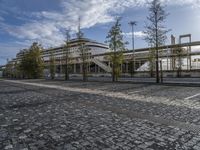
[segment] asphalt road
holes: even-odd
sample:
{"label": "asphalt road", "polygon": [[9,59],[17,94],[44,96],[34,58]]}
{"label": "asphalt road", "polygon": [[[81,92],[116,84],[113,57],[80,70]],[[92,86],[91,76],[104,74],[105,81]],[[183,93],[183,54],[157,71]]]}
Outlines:
{"label": "asphalt road", "polygon": [[33,150],[37,149],[46,150],[64,149],[68,150],[75,149],[86,149],[90,150],[101,149],[142,149],[146,150],[191,149],[200,149],[200,87],[182,86],[172,86],[162,85],[121,83],[89,82],[61,81],[39,80],[23,80],[19,81],[15,80],[0,80],[0,149]]}

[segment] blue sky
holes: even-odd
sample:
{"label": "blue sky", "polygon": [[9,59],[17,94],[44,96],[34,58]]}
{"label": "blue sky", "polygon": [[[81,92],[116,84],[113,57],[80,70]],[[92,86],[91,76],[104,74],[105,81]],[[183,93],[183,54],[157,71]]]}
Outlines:
{"label": "blue sky", "polygon": [[[70,29],[73,31],[77,31],[78,18],[81,17],[81,24],[85,37],[93,39],[100,42],[104,42],[106,39],[106,35],[113,23],[115,16],[122,16],[122,29],[125,35],[125,40],[131,42],[129,21],[134,20],[139,24],[135,27],[135,48],[147,47],[147,43],[143,40],[144,36],[143,34],[146,17],[148,14],[146,2],[152,0],[0,0],[0,65],[5,64],[7,58],[14,58],[17,52],[21,49],[29,47],[33,41],[41,43],[45,48],[62,45],[65,38],[64,34],[66,29]],[[172,31],[168,35],[168,39],[165,43],[169,43],[170,39],[169,38],[172,33],[177,37],[182,34],[192,33],[192,41],[200,41],[200,0],[161,0],[166,7],[166,11],[170,13],[165,23],[166,27]],[[131,44],[126,47],[130,48]]]}

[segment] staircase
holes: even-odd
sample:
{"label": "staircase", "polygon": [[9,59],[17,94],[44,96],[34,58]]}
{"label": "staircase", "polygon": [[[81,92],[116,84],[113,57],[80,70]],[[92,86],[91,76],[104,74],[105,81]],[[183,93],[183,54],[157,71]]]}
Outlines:
{"label": "staircase", "polygon": [[93,62],[105,71],[109,73],[113,72],[112,71],[112,68],[106,64],[101,62],[101,61],[95,58],[94,57],[91,61]]}
{"label": "staircase", "polygon": [[148,71],[149,69],[148,70],[149,66],[149,62],[146,62],[140,66],[136,71]]}

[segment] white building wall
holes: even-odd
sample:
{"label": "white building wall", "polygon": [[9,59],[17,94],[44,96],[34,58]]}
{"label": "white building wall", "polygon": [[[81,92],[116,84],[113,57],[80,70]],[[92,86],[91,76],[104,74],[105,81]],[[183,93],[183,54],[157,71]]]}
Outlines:
{"label": "white building wall", "polygon": [[[92,44],[87,43],[89,44],[86,43],[85,46],[89,45],[88,48],[91,50],[89,51],[87,51],[93,55],[105,53],[110,51],[109,50],[108,48],[98,47],[99,45],[96,46],[94,43],[91,47],[90,45]],[[70,53],[72,54],[70,54],[72,58],[74,57],[78,57],[80,56],[79,47],[78,46],[70,48]],[[65,55],[62,54],[65,52],[61,49],[57,50],[56,49],[53,53],[54,57],[58,59],[59,59]],[[45,61],[48,61],[51,55],[50,52],[49,53],[45,53],[43,57]]]}
{"label": "white building wall", "polygon": [[3,75],[3,71],[0,71],[0,77],[4,76]]}

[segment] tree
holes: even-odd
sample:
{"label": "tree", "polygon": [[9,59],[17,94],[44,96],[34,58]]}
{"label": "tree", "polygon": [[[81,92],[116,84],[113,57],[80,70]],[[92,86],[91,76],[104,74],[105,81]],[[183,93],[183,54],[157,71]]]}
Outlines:
{"label": "tree", "polygon": [[88,69],[90,54],[90,50],[91,50],[88,46],[84,45],[83,46],[81,49],[81,57],[83,72],[83,81],[87,81],[88,79]]}
{"label": "tree", "polygon": [[42,50],[43,48],[36,42],[34,42],[28,50],[25,50],[20,63],[19,66],[20,69],[24,76],[24,77],[31,78],[39,78],[43,75],[44,63],[44,62],[41,55],[42,54]]}
{"label": "tree", "polygon": [[11,78],[13,77],[13,69],[14,65],[12,63],[8,62],[5,67],[4,74],[6,77]]}
{"label": "tree", "polygon": [[68,30],[66,33],[66,39],[64,47],[64,53],[65,57],[64,55],[65,61],[65,80],[69,80],[69,76],[70,64],[69,66],[70,60],[70,35]]}
{"label": "tree", "polygon": [[105,42],[109,43],[109,47],[112,52],[110,53],[109,57],[112,64],[112,80],[113,82],[117,81],[119,76],[120,76],[121,70],[121,64],[123,63],[124,55],[123,57],[123,52],[125,49],[125,43],[123,41],[123,37],[121,27],[120,20],[122,19],[118,17],[119,18],[116,18],[115,24],[112,26],[106,38],[107,38],[107,41]]}
{"label": "tree", "polygon": [[[149,24],[146,24],[145,29],[146,27],[146,31],[143,32],[147,35],[145,38],[145,39],[148,43],[150,45],[155,47],[156,68],[156,82],[158,83],[160,82],[159,73],[159,46],[163,45],[164,44],[167,37],[166,36],[166,35],[169,30],[165,30],[167,29],[163,26],[163,24],[165,20],[168,15],[165,11],[164,8],[166,8],[162,5],[160,0],[153,0],[153,1],[149,3],[149,15],[147,18],[147,19],[149,22]],[[155,63],[153,62],[152,62],[150,63]]]}
{"label": "tree", "polygon": [[156,49],[150,49],[149,52],[148,56],[149,66],[148,65],[149,69],[148,67],[150,73],[150,77],[153,77],[154,76],[155,62],[154,64],[155,60],[155,55],[156,57],[155,53],[156,55],[155,50]]}
{"label": "tree", "polygon": [[80,25],[80,18],[79,20],[79,24],[77,36],[78,40],[78,47],[80,58],[82,65],[82,69],[83,81],[87,81],[88,79],[88,70],[87,72],[88,68],[88,61],[90,60],[88,60],[90,56],[89,57],[90,53],[89,55],[90,48],[84,44],[83,40],[82,42],[83,38],[82,40],[84,34],[81,32]]}
{"label": "tree", "polygon": [[188,53],[184,50],[185,49],[179,46],[176,47],[172,50],[174,51],[173,54],[175,54],[175,62],[177,63],[176,67],[177,65],[177,77],[181,77],[181,73],[183,64],[183,57],[184,53]]}
{"label": "tree", "polygon": [[49,68],[50,66],[50,76],[52,80],[55,79],[55,58],[53,54],[53,52],[51,52],[50,59],[50,63]]}
{"label": "tree", "polygon": [[16,61],[13,66],[14,67],[13,70],[14,78],[20,78],[21,72],[19,64],[16,62],[18,61]]}
{"label": "tree", "polygon": [[42,55],[42,50],[43,48],[39,44],[35,42],[35,44],[34,42],[30,48],[30,56],[32,56],[33,68],[33,77],[36,78],[41,78],[39,77],[43,76],[44,62],[41,55]]}
{"label": "tree", "polygon": [[25,49],[20,52],[23,53],[20,63],[20,68],[23,78],[31,78],[32,70],[32,65],[31,61],[32,63],[32,58],[30,57],[30,53],[28,49]]}

